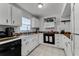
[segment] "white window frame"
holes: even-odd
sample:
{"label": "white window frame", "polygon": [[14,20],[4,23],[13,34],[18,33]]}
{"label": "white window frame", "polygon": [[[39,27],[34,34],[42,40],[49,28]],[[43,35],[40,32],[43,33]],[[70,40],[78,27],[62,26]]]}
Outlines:
{"label": "white window frame", "polygon": [[[20,32],[26,32],[31,30],[31,20],[25,17],[24,16],[22,17],[22,26],[20,27]],[[23,20],[24,18],[27,20],[28,19],[30,21],[30,23],[27,23],[28,21],[27,22],[26,21],[23,23]],[[23,29],[23,26],[25,27],[25,29]],[[29,26],[30,26],[30,28],[28,29]],[[26,22],[26,23],[25,23]],[[27,27],[27,28],[26,28]]]}

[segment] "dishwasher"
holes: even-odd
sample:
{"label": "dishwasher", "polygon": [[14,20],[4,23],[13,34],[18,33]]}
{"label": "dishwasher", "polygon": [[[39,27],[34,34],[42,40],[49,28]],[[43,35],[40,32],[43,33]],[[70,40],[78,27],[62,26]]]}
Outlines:
{"label": "dishwasher", "polygon": [[3,44],[0,45],[0,56],[21,56],[21,39],[18,39],[18,40],[10,42]]}

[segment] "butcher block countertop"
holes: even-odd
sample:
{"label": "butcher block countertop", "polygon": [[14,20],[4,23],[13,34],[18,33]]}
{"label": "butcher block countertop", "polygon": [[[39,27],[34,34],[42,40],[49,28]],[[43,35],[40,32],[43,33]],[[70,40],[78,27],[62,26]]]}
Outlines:
{"label": "butcher block countertop", "polygon": [[16,36],[26,35],[35,34],[42,33],[50,35],[57,34],[63,34],[67,37],[70,38],[71,33],[69,32],[60,33],[56,31],[52,32],[50,32],[40,31],[38,32],[30,32],[20,33],[16,33]]}
{"label": "butcher block countertop", "polygon": [[0,38],[0,45],[3,44],[14,41],[21,39],[18,37],[6,37],[4,38]]}
{"label": "butcher block countertop", "polygon": [[18,38],[18,36],[12,36],[14,37],[10,37],[0,38],[0,42],[3,41],[13,39]]}
{"label": "butcher block countertop", "polygon": [[54,32],[40,32],[43,33],[50,35],[57,34],[62,34],[69,38],[70,38],[71,33],[69,32],[60,33],[56,31]]}

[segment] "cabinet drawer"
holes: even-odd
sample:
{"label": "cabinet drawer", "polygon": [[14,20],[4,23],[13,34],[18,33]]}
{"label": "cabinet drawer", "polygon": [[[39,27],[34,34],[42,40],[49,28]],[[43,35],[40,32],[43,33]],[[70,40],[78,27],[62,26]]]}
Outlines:
{"label": "cabinet drawer", "polygon": [[29,51],[30,53],[29,48],[29,44],[25,45],[24,43],[22,46],[22,56],[24,56],[28,55]]}

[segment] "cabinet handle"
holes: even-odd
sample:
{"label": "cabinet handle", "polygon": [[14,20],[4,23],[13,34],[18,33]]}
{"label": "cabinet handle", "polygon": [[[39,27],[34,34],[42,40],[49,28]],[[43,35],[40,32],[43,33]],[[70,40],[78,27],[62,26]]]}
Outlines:
{"label": "cabinet handle", "polygon": [[8,19],[6,21],[8,24]]}
{"label": "cabinet handle", "polygon": [[65,42],[67,48],[68,45],[67,42],[66,44]]}

